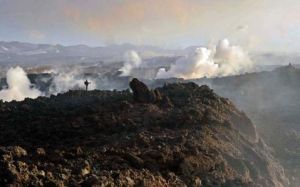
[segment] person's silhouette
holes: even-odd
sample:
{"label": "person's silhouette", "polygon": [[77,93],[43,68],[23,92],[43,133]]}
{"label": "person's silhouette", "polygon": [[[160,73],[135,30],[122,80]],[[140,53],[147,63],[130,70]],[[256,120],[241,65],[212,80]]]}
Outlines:
{"label": "person's silhouette", "polygon": [[90,83],[87,79],[84,83],[86,87],[86,92],[88,90],[88,86]]}

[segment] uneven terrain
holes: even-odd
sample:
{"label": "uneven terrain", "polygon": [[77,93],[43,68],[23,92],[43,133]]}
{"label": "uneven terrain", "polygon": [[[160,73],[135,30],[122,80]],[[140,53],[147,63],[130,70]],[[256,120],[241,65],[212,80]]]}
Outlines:
{"label": "uneven terrain", "polygon": [[47,98],[27,99],[21,102],[0,103],[0,186],[14,185],[19,186],[155,186],[272,186],[280,187],[288,185],[288,181],[281,166],[273,157],[269,148],[257,134],[255,126],[246,114],[237,109],[230,100],[221,97],[216,94],[207,85],[199,86],[193,83],[168,84],[150,91],[145,84],[134,78],[130,84],[132,91],[72,91]]}

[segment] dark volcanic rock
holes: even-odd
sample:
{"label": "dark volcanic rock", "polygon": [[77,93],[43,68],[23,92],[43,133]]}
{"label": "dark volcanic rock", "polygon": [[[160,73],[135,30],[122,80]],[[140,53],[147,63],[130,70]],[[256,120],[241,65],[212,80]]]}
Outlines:
{"label": "dark volcanic rock", "polygon": [[257,135],[254,126],[244,113],[240,112],[230,101],[217,95],[207,86],[198,86],[192,83],[180,84],[169,84],[151,91],[141,82],[135,79],[130,84],[133,94],[128,91],[73,91],[48,98],[28,99],[22,102],[0,103],[0,186],[12,185],[19,186],[145,186],[272,186],[277,187],[286,186],[288,182],[285,177],[282,167],[275,161],[270,153],[269,149]]}
{"label": "dark volcanic rock", "polygon": [[[300,70],[298,65],[294,66],[291,63],[286,66],[281,66],[271,71],[256,72],[233,76],[194,80],[199,84],[210,84],[215,90],[218,93],[229,98],[241,109],[246,112],[247,115],[256,125],[258,133],[263,137],[267,145],[271,146],[273,155],[278,159],[283,166],[286,174],[289,178],[291,183],[291,187],[300,187],[300,146],[299,142],[300,136],[300,128],[299,124],[300,118],[300,101],[299,97],[300,89]],[[247,126],[238,126],[247,131]],[[244,133],[243,129],[240,131]]]}
{"label": "dark volcanic rock", "polygon": [[155,94],[149,90],[147,86],[142,82],[135,78],[129,83],[131,90],[132,88],[134,100],[138,102],[142,102],[146,103],[155,102],[156,100]]}

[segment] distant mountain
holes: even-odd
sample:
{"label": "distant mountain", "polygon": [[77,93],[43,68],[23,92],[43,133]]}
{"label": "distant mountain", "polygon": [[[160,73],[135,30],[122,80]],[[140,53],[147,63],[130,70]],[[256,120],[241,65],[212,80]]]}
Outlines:
{"label": "distant mountain", "polygon": [[[109,62],[118,62],[123,61],[124,53],[130,50],[136,51],[144,59],[160,57],[175,57],[182,56],[193,53],[195,49],[204,46],[190,46],[183,49],[168,49],[146,45],[135,45],[127,43],[118,45],[116,44],[106,46],[92,47],[85,45],[81,45],[65,46],[57,44],[56,45],[46,44],[35,44],[15,41],[9,42],[0,41],[0,65],[32,65],[71,64],[82,63]],[[294,53],[290,54],[280,53],[264,53],[256,52],[254,53],[250,53],[251,58],[257,65],[258,70],[270,70],[274,68],[272,65],[277,64],[277,65],[300,61],[300,54]]]}
{"label": "distant mountain", "polygon": [[123,59],[124,53],[130,50],[135,50],[140,54],[142,58],[147,58],[161,56],[173,56],[179,51],[173,50],[169,50],[151,46],[140,46],[129,44],[115,45],[111,45],[103,47],[91,47],[84,45],[65,46],[61,45],[40,44],[36,44],[19,42],[13,41],[15,42],[0,42],[0,64],[34,64],[69,63],[91,62],[104,61],[119,61]]}

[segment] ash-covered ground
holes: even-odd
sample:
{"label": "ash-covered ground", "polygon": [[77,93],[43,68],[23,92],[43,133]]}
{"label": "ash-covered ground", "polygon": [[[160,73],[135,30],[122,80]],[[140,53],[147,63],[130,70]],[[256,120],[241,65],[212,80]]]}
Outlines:
{"label": "ash-covered ground", "polygon": [[232,102],[215,94],[207,85],[199,86],[194,83],[187,83],[169,84],[150,91],[144,83],[134,78],[129,84],[134,93],[127,91],[71,91],[48,98],[26,99],[21,102],[0,103],[0,140],[1,144],[0,151],[0,185],[26,186],[30,185],[39,186],[172,186],[285,186],[289,183],[282,167],[271,154],[271,150],[257,134],[255,126],[248,117],[234,106]]}
{"label": "ash-covered ground", "polygon": [[[1,184],[38,185],[88,185],[94,184],[135,185],[153,186],[162,185],[189,186],[202,184],[202,186],[299,186],[300,155],[299,142],[300,132],[299,123],[300,119],[299,115],[300,72],[297,65],[254,67],[236,67],[229,63],[223,69],[216,66],[221,58],[243,54],[240,50],[236,51],[236,47],[227,46],[224,54],[211,56],[214,60],[203,58],[208,51],[191,48],[181,51],[165,51],[163,56],[143,56],[143,50],[130,51],[112,61],[102,60],[98,53],[100,49],[94,49],[94,54],[88,54],[93,49],[82,46],[70,47],[43,45],[32,46],[22,45],[24,49],[11,52],[2,52],[0,56],[4,62],[9,59],[9,63],[1,65],[0,98],[7,102],[1,102],[1,136],[0,140],[2,158],[0,175],[4,176]],[[142,100],[135,96],[130,88],[129,83],[135,76],[153,90],[142,89]],[[46,53],[32,53],[42,47],[50,51]],[[208,68],[212,74],[207,74],[194,66]],[[84,80],[90,81],[89,92],[85,91]],[[60,48],[61,52],[52,54],[51,50]],[[241,116],[237,119],[231,119],[232,114]],[[195,78],[199,73],[204,78]],[[21,59],[27,59],[26,63],[22,63]],[[201,85],[208,85],[213,90]],[[223,99],[215,94],[230,99]],[[231,62],[239,62],[239,58]],[[40,64],[44,59],[46,64]],[[14,65],[22,66],[10,68]],[[36,99],[24,99],[28,97]]]}

